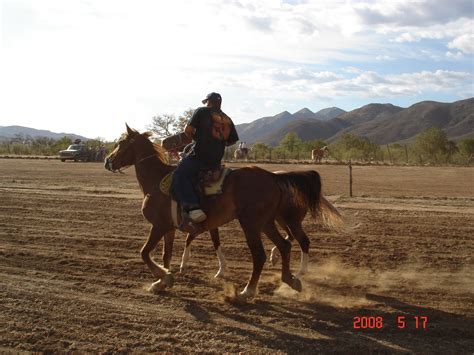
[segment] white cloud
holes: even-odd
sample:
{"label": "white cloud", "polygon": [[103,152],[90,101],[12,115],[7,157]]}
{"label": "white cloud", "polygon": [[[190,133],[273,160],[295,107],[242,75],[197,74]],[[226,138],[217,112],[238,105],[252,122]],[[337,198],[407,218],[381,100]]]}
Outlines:
{"label": "white cloud", "polygon": [[470,33],[464,34],[455,38],[455,39],[448,44],[448,47],[452,49],[458,49],[465,53],[470,54],[474,53],[474,33]]}
{"label": "white cloud", "polygon": [[380,0],[373,2],[368,2],[354,3],[355,10],[357,14],[364,23],[368,25],[380,25],[415,26],[419,27],[430,26],[434,24],[445,24],[460,18],[469,18],[472,14],[472,4],[471,0],[438,0],[434,3],[428,0],[411,1],[407,0],[396,1],[390,0]]}
{"label": "white cloud", "polygon": [[463,59],[464,57],[463,53],[459,51],[457,52],[446,51],[446,56],[448,59],[457,60]]}
{"label": "white cloud", "polygon": [[406,32],[404,32],[396,37],[393,41],[396,42],[400,43],[407,42],[416,42],[420,41],[420,36],[416,36],[410,33]]}
{"label": "white cloud", "polygon": [[[102,137],[117,136],[111,129],[126,120],[138,128],[146,125],[152,115],[162,112],[176,113],[199,104],[202,95],[215,89],[222,92],[228,110],[250,120],[257,106],[271,105],[275,107],[320,97],[357,96],[367,98],[382,95],[400,96],[432,90],[458,90],[473,75],[464,69],[453,71],[466,73],[464,81],[452,77],[446,82],[440,79],[448,75],[446,70],[436,75],[439,62],[449,60],[451,65],[468,62],[473,52],[472,21],[466,14],[466,1],[450,2],[450,6],[433,6],[429,1],[297,1],[259,0],[203,1],[179,0],[166,3],[148,0],[133,3],[122,0],[83,1],[75,0],[3,0],[2,47],[2,66],[0,123],[24,123],[35,119],[46,128],[88,134],[85,130],[94,127]],[[411,71],[397,66],[400,58],[407,60],[423,59],[426,63],[426,71],[439,80],[428,83],[422,80],[429,74],[409,79],[421,80],[420,84],[404,79],[403,74],[387,74]],[[434,51],[428,46],[423,46],[423,38],[438,41],[442,50]],[[377,70],[384,62],[391,60],[383,73]]]}
{"label": "white cloud", "polygon": [[390,56],[386,55],[377,55],[375,59],[378,61],[387,61],[394,60],[394,58]]}
{"label": "white cloud", "polygon": [[259,92],[269,105],[273,105],[278,99],[295,99],[303,97],[314,98],[324,98],[342,96],[375,97],[398,97],[406,95],[417,95],[429,92],[439,92],[456,89],[460,89],[469,86],[473,79],[473,75],[469,73],[443,70],[414,72],[391,75],[383,75],[372,71],[352,70],[350,74],[357,73],[354,77],[345,77],[337,73],[323,73],[332,80],[318,81],[319,72],[306,73],[304,81],[295,76],[294,78],[286,77],[282,78],[273,75],[271,70],[252,72],[243,77],[232,77],[232,83],[239,83],[240,86],[252,90],[259,82]]}

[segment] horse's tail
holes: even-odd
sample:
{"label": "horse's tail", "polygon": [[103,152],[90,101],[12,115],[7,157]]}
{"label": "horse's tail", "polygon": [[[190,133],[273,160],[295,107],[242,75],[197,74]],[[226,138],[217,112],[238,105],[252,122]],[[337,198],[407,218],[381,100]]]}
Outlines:
{"label": "horse's tail", "polygon": [[312,216],[316,219],[321,216],[324,224],[331,228],[340,228],[343,224],[343,220],[338,210],[322,195],[321,188],[321,179],[319,173],[315,171],[300,171],[298,172],[276,172],[277,183],[279,184],[282,191],[287,192],[290,199],[290,204],[297,208],[301,207],[309,210]]}
{"label": "horse's tail", "polygon": [[341,215],[335,206],[333,205],[321,194],[320,197],[320,214],[322,215],[323,221],[325,225],[331,228],[338,229],[344,225],[344,221]]}

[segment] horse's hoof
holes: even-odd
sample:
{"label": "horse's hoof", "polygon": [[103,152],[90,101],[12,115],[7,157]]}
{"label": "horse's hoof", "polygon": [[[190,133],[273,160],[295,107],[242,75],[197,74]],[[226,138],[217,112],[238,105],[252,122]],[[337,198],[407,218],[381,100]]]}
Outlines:
{"label": "horse's hoof", "polygon": [[295,278],[294,277],[290,285],[291,288],[299,292],[303,291],[302,290],[302,284],[300,280],[301,279]]}
{"label": "horse's hoof", "polygon": [[150,292],[154,294],[157,294],[165,290],[166,289],[166,285],[162,279],[161,279],[157,281],[153,283],[152,283],[148,290]]}
{"label": "horse's hoof", "polygon": [[156,294],[161,292],[165,290],[167,288],[172,288],[174,284],[174,276],[170,273],[166,273],[164,277],[156,282],[152,283],[148,290],[152,293]]}
{"label": "horse's hoof", "polygon": [[256,290],[254,290],[250,289],[246,286],[242,292],[238,295],[239,300],[249,300],[255,297],[257,293]]}
{"label": "horse's hoof", "polygon": [[162,280],[168,288],[172,288],[174,284],[174,277],[172,273],[168,272],[169,273],[166,273]]}
{"label": "horse's hoof", "polygon": [[187,272],[188,268],[185,266],[181,266],[180,269],[180,274],[185,274]]}

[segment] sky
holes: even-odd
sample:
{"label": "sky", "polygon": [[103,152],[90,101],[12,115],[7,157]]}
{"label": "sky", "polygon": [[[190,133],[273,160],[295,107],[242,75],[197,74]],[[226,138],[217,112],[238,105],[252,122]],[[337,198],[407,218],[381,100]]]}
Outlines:
{"label": "sky", "polygon": [[287,110],[292,113],[306,107],[314,111],[335,106],[348,111],[370,103],[391,103],[404,107],[426,100],[452,102],[474,96],[474,0],[353,1],[253,0],[181,0],[165,1],[143,0],[0,0],[0,126],[19,125],[59,132],[75,133],[91,138],[117,139],[125,129],[125,122],[139,130],[148,129],[153,116],[161,114],[180,114],[186,109],[199,107],[206,94],[215,91],[223,96],[222,109],[238,124]]}

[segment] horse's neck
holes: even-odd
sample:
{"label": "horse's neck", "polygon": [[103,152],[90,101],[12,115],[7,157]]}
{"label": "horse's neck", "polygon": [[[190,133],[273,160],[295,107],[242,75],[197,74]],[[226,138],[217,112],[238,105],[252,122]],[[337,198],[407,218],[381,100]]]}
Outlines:
{"label": "horse's neck", "polygon": [[157,189],[163,177],[165,176],[175,168],[164,164],[156,157],[152,157],[135,165],[136,176],[141,189],[144,195],[150,194]]}

